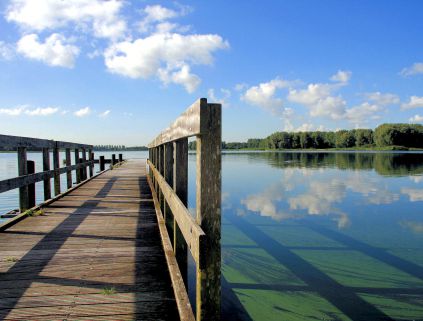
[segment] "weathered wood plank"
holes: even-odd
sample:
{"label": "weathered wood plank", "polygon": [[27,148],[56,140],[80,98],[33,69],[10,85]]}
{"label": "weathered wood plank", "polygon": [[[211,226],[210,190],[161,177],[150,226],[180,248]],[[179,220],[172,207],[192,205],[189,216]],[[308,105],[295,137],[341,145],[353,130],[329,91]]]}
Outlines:
{"label": "weathered wood plank", "polygon": [[[0,181],[0,193],[8,191],[13,189],[18,188],[34,183],[42,181],[48,180],[54,176],[56,170],[46,170],[46,171],[33,174],[28,174],[14,178],[4,180]],[[81,168],[90,164],[90,160],[85,163],[80,163],[80,164],[63,167],[58,169],[58,172],[61,174],[74,170]]]}
{"label": "weathered wood plank", "polygon": [[[26,175],[27,175],[27,151],[26,147],[18,147],[18,174],[19,176]],[[28,187],[26,186],[20,186],[19,189],[19,207],[21,212],[23,212],[28,209]]]}
{"label": "weathered wood plank", "polygon": [[174,141],[179,139],[197,135],[201,134],[200,121],[200,105],[206,103],[207,105],[207,101],[204,97],[195,102],[184,112],[166,129],[159,134],[148,146],[150,148],[156,147],[162,144]]}
{"label": "weathered wood plank", "polygon": [[[51,187],[50,180],[51,176],[50,175],[47,177],[43,177],[43,181],[44,199],[45,201],[49,199],[51,199]],[[50,171],[50,153],[48,148],[43,148],[42,152],[43,158],[43,172]],[[9,187],[9,190],[13,188],[14,187],[11,186],[16,185],[24,184],[22,186],[26,183],[17,181],[13,184],[11,181],[9,184],[5,184],[8,189]],[[2,182],[0,182],[0,187],[2,186]],[[0,188],[0,192],[2,192],[1,190]]]}
{"label": "weathered wood plank", "polygon": [[200,264],[200,249],[201,245],[205,240],[205,235],[203,231],[190,214],[188,210],[173,190],[165,180],[163,176],[159,173],[152,163],[148,161],[148,163],[152,170],[158,184],[171,210],[184,237],[192,255],[197,264]]}
{"label": "weathered wood plank", "polygon": [[91,145],[67,142],[42,139],[26,137],[7,135],[0,135],[0,147],[4,150],[14,150],[20,147],[25,147],[31,149],[36,149],[49,148],[51,149],[57,146],[57,147],[62,149],[69,148],[92,148],[93,146]]}
{"label": "weathered wood plank", "polygon": [[201,135],[197,137],[196,170],[197,168],[196,181],[196,198],[197,222],[201,227],[206,235],[206,245],[200,248],[200,258],[206,261],[196,266],[197,283],[196,288],[196,294],[197,320],[220,320],[221,280],[221,249],[220,245],[221,233],[221,104],[207,104],[205,101],[201,109],[201,125],[202,131]]}
{"label": "weathered wood plank", "polygon": [[[0,234],[0,320],[132,320],[136,319],[169,320],[178,320],[178,310],[159,231],[157,216],[146,176],[145,162],[129,162],[113,171],[108,171],[87,182],[60,199],[43,206],[44,215],[27,218]],[[117,194],[123,199],[128,192],[129,201],[114,203]],[[173,255],[172,248],[168,244],[166,250]],[[13,257],[14,261],[6,261],[5,257]]]}
{"label": "weathered wood plank", "polygon": [[173,287],[179,314],[180,319],[184,321],[194,321],[195,319],[189,299],[184,281],[173,251],[173,249],[166,227],[166,223],[164,218],[161,212],[156,192],[148,176],[148,182],[152,191],[153,197],[154,202],[163,246],[166,256],[167,263],[169,270]]}

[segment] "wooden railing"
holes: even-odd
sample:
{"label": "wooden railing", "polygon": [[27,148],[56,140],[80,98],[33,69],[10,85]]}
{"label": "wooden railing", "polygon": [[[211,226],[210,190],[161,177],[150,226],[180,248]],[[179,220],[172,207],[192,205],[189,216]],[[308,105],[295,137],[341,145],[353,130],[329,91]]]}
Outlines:
{"label": "wooden railing", "polygon": [[[35,206],[35,182],[44,181],[44,200],[48,200],[52,198],[50,179],[54,177],[54,196],[61,195],[60,174],[66,173],[67,190],[72,187],[72,171],[76,169],[76,183],[80,183],[88,178],[87,169],[88,166],[89,177],[93,177],[94,155],[92,152],[93,146],[89,145],[73,143],[16,136],[0,135],[0,150],[17,151],[18,169],[18,177],[13,178],[0,181],[0,193],[19,188],[19,208],[21,213]],[[38,151],[42,151],[43,163],[43,171],[35,174],[35,162],[27,160],[27,150]],[[66,167],[60,167],[60,159],[59,154],[60,150],[64,150],[66,157],[65,161]],[[71,166],[71,149],[74,152],[75,164]],[[53,169],[50,169],[50,151],[52,151],[53,159]],[[86,152],[88,152],[88,161],[87,159]],[[80,150],[82,154],[80,158]]]}
{"label": "wooden railing", "polygon": [[[194,316],[188,298],[186,289],[187,283],[187,250],[188,248],[196,264],[196,320],[220,320],[221,290],[220,280],[221,266],[221,251],[220,247],[221,231],[221,104],[210,104],[203,98],[197,101],[182,114],[172,125],[157,136],[149,145],[149,172],[154,197],[159,213],[159,224],[164,247],[181,319],[186,320],[193,320]],[[196,218],[193,218],[187,208],[188,184],[188,137],[196,136]],[[173,237],[169,238],[169,230]]]}

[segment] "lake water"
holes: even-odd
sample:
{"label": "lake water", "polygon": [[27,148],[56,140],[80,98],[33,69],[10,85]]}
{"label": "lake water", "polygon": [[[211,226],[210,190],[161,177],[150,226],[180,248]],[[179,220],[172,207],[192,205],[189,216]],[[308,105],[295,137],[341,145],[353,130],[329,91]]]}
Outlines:
{"label": "lake water", "polygon": [[[249,153],[223,153],[222,160],[222,301],[224,320],[423,320],[423,153],[311,153],[253,152]],[[0,154],[0,179],[16,177],[16,154]],[[189,155],[189,208],[195,208],[195,154]],[[1,213],[17,207],[17,191],[0,194]],[[147,158],[147,152],[123,152],[125,158]],[[41,154],[33,153],[27,157],[41,164]],[[193,296],[192,265],[190,271],[190,296]],[[42,195],[42,184],[37,184],[38,196]],[[109,158],[111,153],[99,153],[95,156],[104,155]]]}

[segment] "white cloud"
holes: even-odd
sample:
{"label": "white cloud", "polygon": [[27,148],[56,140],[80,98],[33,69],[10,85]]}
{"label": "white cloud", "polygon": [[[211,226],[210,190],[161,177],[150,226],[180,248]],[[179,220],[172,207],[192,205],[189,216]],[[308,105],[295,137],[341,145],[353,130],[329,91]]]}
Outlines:
{"label": "white cloud", "polygon": [[74,113],[75,116],[79,117],[83,117],[88,116],[91,112],[91,111],[90,107],[84,107],[86,108],[82,108],[75,112]]}
{"label": "white cloud", "polygon": [[389,105],[398,104],[400,101],[398,95],[393,94],[389,93],[373,92],[369,93],[364,94],[364,97],[378,105],[382,106]]}
{"label": "white cloud", "polygon": [[0,114],[2,114],[10,116],[19,116],[24,114],[30,116],[47,116],[52,115],[58,112],[59,108],[55,107],[33,108],[32,109],[27,106],[18,106],[20,107],[10,108],[1,108],[0,110]]}
{"label": "white cloud", "polygon": [[341,119],[345,115],[346,109],[346,101],[340,96],[333,96],[332,91],[336,90],[340,86],[331,84],[318,83],[314,84],[309,84],[306,89],[301,90],[291,89],[287,97],[289,101],[307,106],[310,110],[310,114],[312,117],[321,116],[325,116],[334,119]]}
{"label": "white cloud", "polygon": [[245,83],[239,83],[235,85],[234,89],[237,91],[242,91],[248,87],[249,86]]}
{"label": "white cloud", "polygon": [[409,118],[409,122],[414,123],[423,123],[423,116],[421,116],[418,114],[414,115],[413,117]]}
{"label": "white cloud", "polygon": [[107,110],[99,114],[99,117],[104,118],[108,117],[108,115],[112,112],[109,110]]}
{"label": "white cloud", "polygon": [[89,30],[97,37],[115,39],[123,35],[126,30],[126,21],[120,17],[120,12],[125,2],[118,0],[37,0],[12,0],[6,11],[6,17],[7,21],[16,23],[25,30],[33,31],[37,32],[65,27],[72,23],[80,30]]}
{"label": "white cloud", "polygon": [[423,63],[421,62],[417,62],[419,63],[414,63],[412,66],[404,68],[400,73],[403,76],[409,76],[419,74],[423,74]]}
{"label": "white cloud", "polygon": [[207,65],[213,62],[213,52],[217,50],[227,48],[229,44],[217,35],[183,35],[182,34],[154,34],[150,36],[132,41],[125,41],[113,44],[105,52],[105,64],[110,72],[133,78],[148,78],[156,76],[165,83],[174,83],[183,85],[189,93],[193,91],[199,86],[200,78],[190,72],[190,64],[198,64]]}
{"label": "white cloud", "polygon": [[408,103],[404,103],[401,105],[401,109],[406,110],[404,109],[422,108],[423,106],[423,97],[415,96],[411,96]]}
{"label": "white cloud", "polygon": [[26,114],[30,116],[48,116],[57,113],[59,110],[59,108],[55,107],[48,107],[44,108],[38,108],[31,110],[26,110],[25,113]]}
{"label": "white cloud", "polygon": [[35,34],[24,35],[17,43],[17,51],[21,54],[28,58],[40,61],[51,66],[57,66],[71,68],[74,66],[76,57],[79,55],[79,48],[69,43],[69,41],[62,35],[55,33],[45,39],[45,43],[39,42],[39,36]]}
{"label": "white cloud", "polygon": [[190,28],[184,27],[180,27],[178,24],[165,21],[171,19],[185,15],[191,11],[191,8],[186,6],[179,6],[179,10],[175,10],[164,7],[160,5],[148,5],[141,11],[145,15],[143,19],[138,25],[140,31],[145,33],[151,31],[155,28],[155,33],[168,33],[176,29],[177,29],[181,32],[181,28],[186,31]]}
{"label": "white cloud", "polygon": [[371,104],[367,102],[364,102],[364,103],[346,110],[346,118],[350,121],[359,125],[366,121],[371,120],[379,119],[380,117],[377,113],[382,111],[383,109],[379,106],[375,104]]}
{"label": "white cloud", "polygon": [[253,86],[246,90],[244,94],[243,94],[240,99],[251,105],[257,106],[267,110],[271,112],[275,115],[279,115],[285,111],[283,107],[283,102],[281,98],[276,97],[276,93],[277,89],[286,88],[290,86],[290,82],[277,78],[276,78],[268,82],[262,83],[256,86]]}
{"label": "white cloud", "polygon": [[227,89],[222,88],[220,91],[221,96],[219,99],[215,94],[215,90],[213,89],[209,89],[208,92],[208,96],[210,100],[210,102],[222,104],[223,107],[229,107],[230,105],[228,101],[228,100],[231,96],[231,91]]}
{"label": "white cloud", "polygon": [[330,80],[337,82],[343,83],[347,83],[350,80],[352,73],[351,71],[345,71],[339,70],[337,73],[330,77]]}
{"label": "white cloud", "polygon": [[14,108],[0,108],[0,114],[11,116],[18,116],[22,114],[24,112],[25,108],[26,107],[16,107]]}
{"label": "white cloud", "polygon": [[10,60],[13,58],[14,54],[14,48],[13,46],[2,41],[0,41],[0,60]]}

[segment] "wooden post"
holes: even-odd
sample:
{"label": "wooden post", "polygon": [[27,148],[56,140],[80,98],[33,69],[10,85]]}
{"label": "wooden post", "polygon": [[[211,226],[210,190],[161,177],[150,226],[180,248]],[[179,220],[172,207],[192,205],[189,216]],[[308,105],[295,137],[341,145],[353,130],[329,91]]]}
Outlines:
{"label": "wooden post", "polygon": [[[48,148],[43,148],[42,152],[43,156],[43,171],[47,171],[50,170],[50,153]],[[51,187],[50,178],[43,180],[44,194],[44,200],[52,199],[51,198]]]}
{"label": "wooden post", "polygon": [[[173,144],[174,148],[173,153],[174,151],[173,176],[173,188],[176,194],[185,206],[187,208],[188,192],[188,139],[184,138],[176,141]],[[187,281],[188,279],[188,260],[187,245],[174,217],[173,226],[174,224],[173,231],[174,232],[173,239],[174,251],[186,288],[188,285]]]}
{"label": "wooden post", "polygon": [[60,174],[59,170],[60,166],[60,160],[59,149],[56,144],[56,146],[53,150],[53,163],[55,172],[54,173],[54,188],[55,194],[56,196],[60,194],[61,193],[60,180]]}
{"label": "wooden post", "polygon": [[[89,161],[93,161],[94,159],[94,154],[90,148],[88,151],[89,158],[88,156],[89,160]],[[93,168],[94,164],[92,163],[90,163],[89,168],[89,176],[92,177],[93,175]]]}
{"label": "wooden post", "polygon": [[116,155],[114,154],[112,154],[112,163],[111,161],[112,165],[112,166],[116,164]]}
{"label": "wooden post", "polygon": [[124,161],[123,160],[123,154],[119,153],[121,154],[118,154],[119,163],[120,162]]}
{"label": "wooden post", "polygon": [[[36,204],[35,184],[36,183],[31,183],[33,184],[28,184],[28,208],[31,208],[35,206]],[[34,174],[35,172],[35,162],[33,161],[27,160],[27,174]]]}
{"label": "wooden post", "polygon": [[[82,179],[85,180],[87,179],[87,165],[84,164],[82,168]],[[87,159],[86,156],[86,149],[84,148],[82,148],[82,162],[85,163]]]}
{"label": "wooden post", "polygon": [[[18,163],[18,175],[20,176],[27,175],[27,151],[26,147],[18,147],[17,151]],[[21,213],[25,211],[29,208],[28,201],[28,188],[29,187],[25,186],[19,188],[19,205],[20,211]]]}
{"label": "wooden post", "polygon": [[[79,149],[76,148],[74,151],[74,153],[75,165],[79,164]],[[81,173],[80,169],[76,169],[76,182],[78,185],[81,181]]]}
{"label": "wooden post", "polygon": [[100,171],[104,171],[105,169],[105,157],[103,156],[101,156],[99,157]]}
{"label": "wooden post", "polygon": [[207,100],[202,98],[200,108],[200,134],[197,138],[197,144],[196,167],[197,171],[196,184],[196,197],[197,223],[201,226],[207,237],[205,243],[200,250],[200,260],[204,260],[202,264],[203,268],[197,264],[196,271],[196,320],[220,320],[221,292],[221,250],[220,246],[221,232],[221,104],[207,104]]}
{"label": "wooden post", "polygon": [[[164,175],[164,147],[165,146],[161,145],[159,147],[159,171],[162,176]],[[161,208],[162,214],[164,211],[164,207],[163,205],[164,201],[164,197],[159,187],[159,203]]]}
{"label": "wooden post", "polygon": [[[167,143],[163,145],[164,152],[163,153],[164,157],[163,162],[163,176],[168,184],[173,188],[173,143]],[[172,235],[173,233],[173,223],[172,218],[171,211],[164,197],[163,196],[164,217],[166,225],[170,230],[169,234]]]}
{"label": "wooden post", "polygon": [[[67,170],[66,172],[67,180],[67,189],[70,189],[72,186],[72,172],[71,170]],[[65,161],[66,166],[71,166],[71,150],[68,148],[67,147],[65,151],[66,153],[66,163]]]}

